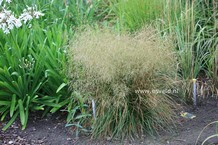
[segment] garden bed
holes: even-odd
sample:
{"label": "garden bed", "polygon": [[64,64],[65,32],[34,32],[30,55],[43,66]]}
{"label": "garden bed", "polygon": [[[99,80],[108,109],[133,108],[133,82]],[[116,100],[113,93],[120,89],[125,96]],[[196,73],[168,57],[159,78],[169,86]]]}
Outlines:
{"label": "garden bed", "polygon": [[[203,145],[218,144],[218,104],[218,41],[217,16],[218,4],[216,0],[200,1],[166,0],[118,0],[83,0],[63,1],[53,0],[37,1],[25,0],[21,3],[17,0],[0,0],[0,137],[0,145],[14,144],[19,145],[23,144],[42,145],[104,144],[115,145],[119,144],[172,145],[188,145],[200,144],[210,137],[216,137]],[[196,96],[202,96],[198,101],[204,102],[194,110],[191,105],[177,104],[179,101],[189,103],[193,94],[193,89],[197,92]],[[188,112],[197,116],[192,119],[184,118],[180,115],[181,111]],[[217,98],[203,98],[213,94]],[[77,129],[84,130],[92,135],[85,134]],[[159,134],[144,135],[155,132]],[[205,131],[201,132],[206,125]],[[64,112],[59,110],[64,108]],[[47,117],[42,118],[42,114]]]}
{"label": "garden bed", "polygon": [[[5,132],[0,131],[0,144],[16,144],[18,145],[23,144],[46,145],[58,145],[89,144],[100,144],[98,145],[107,144],[112,145],[119,144],[123,144],[127,145],[133,144],[166,145],[194,145],[197,138],[200,133],[205,126],[211,122],[216,121],[218,117],[218,112],[217,108],[218,100],[210,99],[207,103],[201,106],[195,111],[189,106],[183,106],[183,110],[194,114],[197,117],[193,119],[187,119],[180,117],[178,119],[178,125],[176,129],[170,133],[162,133],[157,137],[150,137],[145,135],[142,139],[137,139],[133,141],[126,141],[128,140],[120,141],[115,139],[111,140],[107,138],[99,140],[92,140],[89,136],[81,135],[77,138],[75,137],[75,133],[71,127],[65,127],[65,114],[57,114],[46,118],[42,118],[36,114],[32,114],[26,130],[21,131],[19,121],[17,121]],[[199,141],[202,141],[207,137],[215,133],[216,126],[211,126],[203,132],[202,136]],[[211,140],[210,143],[213,142],[213,144],[218,143],[218,140]],[[1,123],[1,129],[4,123]]]}

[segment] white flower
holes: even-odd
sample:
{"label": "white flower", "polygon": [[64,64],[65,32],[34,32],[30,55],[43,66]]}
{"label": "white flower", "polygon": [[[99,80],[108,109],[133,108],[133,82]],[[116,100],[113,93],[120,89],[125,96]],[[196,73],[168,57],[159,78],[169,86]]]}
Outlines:
{"label": "white flower", "polygon": [[20,20],[16,18],[12,15],[11,15],[7,21],[8,25],[10,28],[8,29],[13,29],[14,26],[17,28],[21,26],[22,24]]}
{"label": "white flower", "polygon": [[8,23],[8,29],[12,30],[14,27],[14,25],[10,23],[9,25]]}
{"label": "white flower", "polygon": [[5,28],[7,24],[6,23],[2,23],[2,28]]}
{"label": "white flower", "polygon": [[5,34],[11,33],[10,32],[8,28],[6,23],[2,23],[2,29]]}
{"label": "white flower", "polygon": [[9,29],[6,28],[4,31],[5,34],[9,34],[10,33]]}
{"label": "white flower", "polygon": [[27,10],[25,11],[30,11],[28,12],[35,10],[35,7],[37,6],[31,7],[27,6]]}
{"label": "white flower", "polygon": [[33,14],[36,19],[37,19],[41,16],[44,16],[44,14],[38,11],[35,11],[34,14]]}
{"label": "white flower", "polygon": [[21,20],[20,19],[16,19],[16,20],[14,24],[16,28],[18,28],[22,26]]}
{"label": "white flower", "polygon": [[[28,21],[30,21],[35,18],[37,19],[41,16],[45,16],[44,15],[42,12],[38,11],[36,6],[31,7],[27,6],[27,8],[23,10],[23,12],[18,18],[14,16],[13,12],[6,7],[6,3],[10,4],[13,1],[11,0],[5,0],[5,2],[5,4],[3,0],[0,0],[0,5],[1,9],[0,14],[0,29],[6,34],[10,33],[10,29],[11,31],[14,27],[18,28],[22,26],[22,20],[25,25]],[[31,24],[29,24],[30,29],[31,28]],[[2,5],[4,6],[1,6]]]}
{"label": "white flower", "polygon": [[12,11],[10,10],[8,10],[4,8],[3,11],[4,12],[6,16],[8,16],[12,14]]}
{"label": "white flower", "polygon": [[22,25],[21,21],[14,16],[12,12],[13,11],[8,10],[4,8],[3,9],[1,13],[0,11],[0,29],[2,29],[5,34],[6,34],[10,33],[10,29],[11,31],[14,27],[18,27],[17,28],[21,26]]}
{"label": "white flower", "polygon": [[22,11],[24,12],[20,15],[19,19],[23,21],[24,21],[25,25],[27,22],[28,21],[30,21],[34,18],[38,19],[40,16],[44,16],[44,14],[39,11],[35,11],[37,10],[37,7],[36,6],[32,7],[28,7],[27,5],[27,8]]}
{"label": "white flower", "polygon": [[11,0],[6,0],[7,3],[11,3]]}
{"label": "white flower", "polygon": [[0,13],[0,24],[6,17],[5,13]]}
{"label": "white flower", "polygon": [[28,21],[29,21],[33,19],[32,15],[28,14],[30,13],[24,12],[26,13],[21,14],[19,18],[20,20],[24,21],[25,25],[27,22]]}
{"label": "white flower", "polygon": [[9,23],[13,23],[16,19],[13,15],[11,15],[7,18],[6,22]]}

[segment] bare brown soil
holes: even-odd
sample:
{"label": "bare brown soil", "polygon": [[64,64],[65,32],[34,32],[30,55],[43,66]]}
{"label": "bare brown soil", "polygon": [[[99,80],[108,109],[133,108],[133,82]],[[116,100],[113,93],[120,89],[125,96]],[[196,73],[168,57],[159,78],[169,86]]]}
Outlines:
{"label": "bare brown soil", "polygon": [[[134,141],[130,141],[126,140],[122,141],[116,140],[117,139],[110,140],[110,138],[103,138],[100,140],[91,140],[89,136],[84,135],[77,138],[75,137],[75,133],[71,127],[65,127],[65,116],[60,114],[53,115],[46,118],[42,118],[35,114],[30,115],[30,119],[26,130],[21,131],[20,126],[18,121],[13,124],[6,132],[0,131],[0,145],[6,145],[10,144],[17,145],[54,145],[84,145],[98,145],[159,145],[195,145],[198,136],[203,128],[204,127],[211,122],[218,120],[218,100],[214,99],[210,99],[208,102],[203,105],[199,106],[197,110],[193,110],[191,106],[184,106],[183,110],[196,115],[196,118],[192,119],[186,119],[178,116],[178,123],[177,127],[172,132],[164,133],[160,133],[160,135],[155,137],[147,136],[146,135],[141,139],[135,139]],[[207,137],[216,133],[216,125],[212,125],[207,128],[203,133],[198,143],[199,145]],[[215,139],[210,140],[206,144],[218,145],[218,138],[213,138]],[[0,122],[0,129],[5,125],[5,122]]]}

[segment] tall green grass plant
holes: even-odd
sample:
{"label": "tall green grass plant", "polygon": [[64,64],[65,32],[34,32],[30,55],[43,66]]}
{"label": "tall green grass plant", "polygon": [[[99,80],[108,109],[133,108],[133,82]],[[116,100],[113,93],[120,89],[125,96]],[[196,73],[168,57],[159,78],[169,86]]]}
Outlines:
{"label": "tall green grass plant", "polygon": [[178,0],[174,1],[170,0],[166,0],[166,4],[164,8],[164,12],[161,19],[157,21],[158,25],[157,27],[161,30],[163,35],[168,34],[172,35],[175,43],[175,49],[177,49],[178,55],[178,61],[180,70],[179,72],[181,76],[184,80],[184,96],[188,98],[192,95],[191,80],[192,78],[205,77],[211,77],[216,83],[216,74],[217,74],[215,58],[214,56],[217,48],[217,27],[216,23],[217,5],[214,0],[206,1],[200,1],[202,0],[194,1],[186,1]]}

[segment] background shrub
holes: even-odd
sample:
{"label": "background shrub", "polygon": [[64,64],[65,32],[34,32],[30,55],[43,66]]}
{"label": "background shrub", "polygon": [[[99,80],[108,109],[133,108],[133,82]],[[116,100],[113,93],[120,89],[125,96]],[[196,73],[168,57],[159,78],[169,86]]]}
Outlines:
{"label": "background shrub", "polygon": [[143,133],[156,131],[159,129],[166,129],[169,124],[173,122],[174,112],[172,108],[174,103],[173,102],[167,93],[138,93],[137,90],[150,90],[157,89],[161,90],[166,89],[172,89],[172,86],[176,78],[176,60],[173,49],[172,43],[168,37],[162,38],[153,28],[149,27],[131,36],[128,34],[123,34],[117,35],[106,30],[99,30],[87,29],[77,36],[70,49],[69,59],[71,66],[69,70],[70,74],[68,74],[77,80],[70,83],[74,89],[80,91],[84,98],[90,100],[90,97],[94,99],[96,103],[97,110],[96,114],[97,118],[92,132],[94,137],[105,136],[116,136],[123,137],[127,135],[132,136],[139,136]]}

